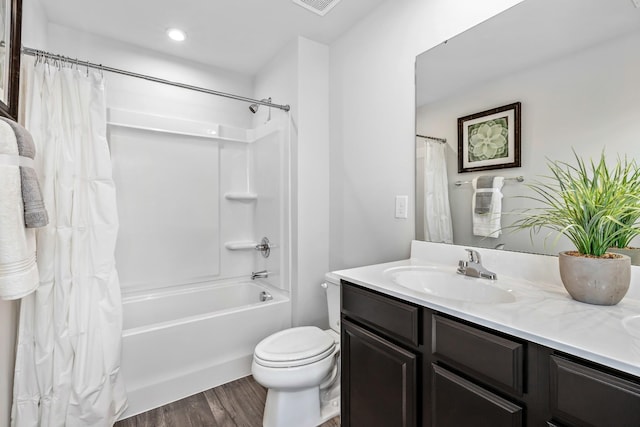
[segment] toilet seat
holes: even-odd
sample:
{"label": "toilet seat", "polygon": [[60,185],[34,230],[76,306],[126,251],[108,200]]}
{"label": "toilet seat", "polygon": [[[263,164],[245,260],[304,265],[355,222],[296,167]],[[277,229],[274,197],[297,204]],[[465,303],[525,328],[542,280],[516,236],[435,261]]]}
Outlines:
{"label": "toilet seat", "polygon": [[256,346],[254,354],[254,359],[258,364],[266,367],[281,368],[294,367],[301,366],[313,363],[323,359],[335,352],[336,344],[333,338],[323,330],[313,326],[299,327],[284,330],[267,337]]}

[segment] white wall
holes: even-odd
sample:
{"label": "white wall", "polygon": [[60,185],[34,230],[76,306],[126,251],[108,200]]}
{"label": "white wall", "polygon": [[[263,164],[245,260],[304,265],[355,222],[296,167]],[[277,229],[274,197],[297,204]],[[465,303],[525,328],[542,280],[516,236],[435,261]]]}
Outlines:
{"label": "white wall", "polygon": [[22,27],[23,29],[21,37],[23,46],[32,47],[47,48],[47,25],[48,21],[44,10],[39,0],[23,0],[22,6],[23,10],[22,21]]}
{"label": "white wall", "polygon": [[325,291],[319,286],[324,280],[324,275],[329,269],[329,223],[328,208],[330,203],[329,196],[329,48],[325,45],[303,38],[299,38],[298,91],[299,99],[297,166],[297,204],[298,208],[297,239],[297,277],[298,297],[294,302],[294,324],[315,324],[325,327],[329,326]]}
{"label": "white wall", "polygon": [[329,194],[328,174],[329,168],[328,115],[329,102],[328,91],[329,50],[327,46],[299,36],[288,45],[255,76],[255,98],[272,96],[274,102],[290,104],[291,108],[292,206],[291,243],[292,247],[291,276],[293,304],[293,325],[315,325],[326,327],[328,323],[325,293],[320,286],[329,267],[329,221],[328,216]]}
{"label": "white wall", "polygon": [[[415,153],[414,123],[415,105],[414,65],[416,55],[519,2],[519,0],[495,0],[478,2],[473,0],[388,0],[347,33],[331,45],[330,72],[330,269],[336,269],[405,258],[409,256],[409,244],[414,235],[414,170]],[[409,219],[394,219],[394,195],[409,195]]]}
{"label": "white wall", "polygon": [[[457,173],[457,118],[490,108],[518,101],[522,102],[522,167],[498,172],[504,176],[523,175],[528,183],[548,174],[546,158],[574,163],[573,150],[586,160],[598,158],[604,148],[610,161],[626,154],[631,159],[640,159],[640,146],[637,142],[637,128],[640,121],[640,92],[632,89],[640,72],[640,58],[637,54],[640,43],[640,31],[621,37],[534,67],[465,91],[464,95],[453,96],[420,108],[417,115],[417,128],[419,133],[442,136],[448,140],[447,161],[455,244],[485,247],[494,247],[497,242],[505,243],[508,250],[555,254],[559,251],[574,248],[568,240],[562,239],[557,245],[553,245],[554,236],[545,244],[546,232],[538,233],[531,242],[529,231],[507,232],[497,239],[485,239],[471,235],[471,185],[456,187],[450,184],[459,180],[466,181],[482,173],[461,175]],[[511,210],[534,206],[530,200],[516,197],[528,193],[525,185],[507,181],[503,190],[503,228],[512,223],[518,216],[507,214]]]}
{"label": "white wall", "polygon": [[[55,53],[137,73],[248,97],[252,95],[253,88],[251,76],[241,74],[200,64],[114,40],[54,24],[48,24],[48,50]],[[236,127],[248,128],[253,117],[245,104],[234,100],[111,73],[106,73],[107,99],[107,107],[146,112],[146,113],[200,121],[212,121]]]}

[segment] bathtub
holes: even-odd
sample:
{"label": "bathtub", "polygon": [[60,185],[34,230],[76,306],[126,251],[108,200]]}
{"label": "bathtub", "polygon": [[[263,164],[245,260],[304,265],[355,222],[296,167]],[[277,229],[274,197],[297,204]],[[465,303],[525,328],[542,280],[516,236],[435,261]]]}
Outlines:
{"label": "bathtub", "polygon": [[[287,294],[259,280],[254,282],[208,283],[195,285],[188,288],[157,291],[143,295],[123,295],[123,334],[121,367],[127,390],[129,405],[122,418],[126,418],[225,383],[249,375],[254,346],[263,338],[277,331],[290,327],[291,321],[291,306]],[[274,299],[262,301],[261,294],[266,290]]]}

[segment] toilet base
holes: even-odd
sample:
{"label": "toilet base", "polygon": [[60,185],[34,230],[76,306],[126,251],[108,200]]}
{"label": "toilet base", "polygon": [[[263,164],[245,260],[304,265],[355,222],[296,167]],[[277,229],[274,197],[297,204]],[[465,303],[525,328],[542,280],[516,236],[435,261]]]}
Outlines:
{"label": "toilet base", "polygon": [[316,427],[333,418],[340,415],[340,388],[339,383],[329,390],[322,390],[322,399],[320,399],[319,388],[308,389],[297,391],[282,391],[268,390],[263,419],[263,427]]}
{"label": "toilet base", "polygon": [[329,401],[322,403],[321,414],[320,420],[316,425],[320,425],[333,418],[340,415],[340,396],[338,396]]}
{"label": "toilet base", "polygon": [[293,426],[302,427],[314,427],[320,424],[321,414],[320,408],[319,387],[315,387],[296,391],[281,391],[270,389],[268,390],[263,419],[263,427],[289,427]]}

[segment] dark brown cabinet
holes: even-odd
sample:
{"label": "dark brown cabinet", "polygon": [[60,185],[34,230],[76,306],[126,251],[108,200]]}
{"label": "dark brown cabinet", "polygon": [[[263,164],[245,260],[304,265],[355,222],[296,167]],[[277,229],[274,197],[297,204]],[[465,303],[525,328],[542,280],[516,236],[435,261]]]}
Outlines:
{"label": "dark brown cabinet", "polygon": [[421,407],[418,403],[419,394],[420,350],[421,329],[419,324],[421,307],[350,284],[344,284],[341,289],[341,314],[342,318],[341,345],[342,374],[341,379],[341,426],[346,427],[416,427]]}
{"label": "dark brown cabinet", "polygon": [[490,426],[495,427],[640,427],[640,379],[558,351],[343,281],[342,290],[342,425],[348,427],[402,427],[406,426],[439,427]]}
{"label": "dark brown cabinet", "polygon": [[523,408],[487,390],[482,387],[451,372],[444,368],[434,364],[432,368],[433,377],[432,406],[432,425],[438,427],[459,427],[464,426],[485,427],[519,427],[523,425]]}
{"label": "dark brown cabinet", "polygon": [[417,372],[417,355],[374,334],[344,319],[342,325],[341,357],[342,363],[342,391],[343,392],[341,426],[362,427],[386,426],[411,427],[416,426]]}
{"label": "dark brown cabinet", "polygon": [[444,363],[452,365],[474,377],[502,389],[511,394],[522,395],[524,382],[524,358],[525,346],[523,342],[505,338],[447,318],[433,314],[432,355]]}
{"label": "dark brown cabinet", "polygon": [[563,357],[554,355],[550,358],[551,374],[550,405],[553,416],[563,424],[578,427],[636,427],[640,426],[640,383],[609,372]]}

